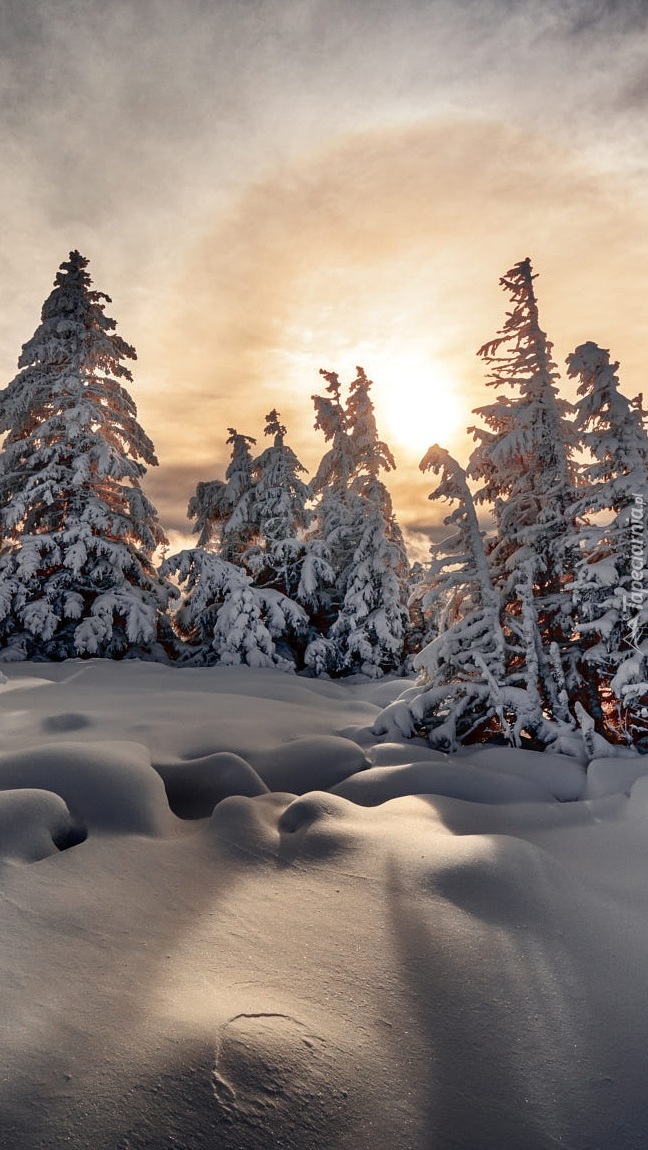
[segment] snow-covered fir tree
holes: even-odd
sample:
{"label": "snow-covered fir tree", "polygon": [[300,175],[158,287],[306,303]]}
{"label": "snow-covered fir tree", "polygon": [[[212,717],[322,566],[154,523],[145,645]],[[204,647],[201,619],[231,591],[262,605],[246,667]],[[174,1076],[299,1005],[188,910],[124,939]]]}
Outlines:
{"label": "snow-covered fir tree", "polygon": [[198,481],[194,495],[189,499],[188,512],[188,518],[194,520],[193,532],[198,535],[198,546],[208,549],[213,546],[215,537],[231,513],[226,501],[227,485],[223,480],[216,479],[208,481]]}
{"label": "snow-covered fir tree", "polygon": [[274,408],[266,417],[264,434],[272,438],[272,443],[253,462],[254,484],[254,511],[260,534],[268,546],[288,537],[295,536],[304,530],[311,518],[306,506],[311,497],[311,490],[301,477],[307,471],[290,447],[285,443],[286,428],[280,421],[279,413]]}
{"label": "snow-covered fir tree", "polygon": [[648,438],[641,396],[631,401],[619,389],[618,362],[611,362],[609,352],[590,341],[580,345],[567,359],[568,375],[579,380],[574,426],[581,445],[594,460],[582,467],[572,515],[581,525],[574,544],[578,554],[574,583],[574,601],[583,687],[582,699],[600,734],[627,738],[629,742],[648,741],[648,574],[646,570],[648,551]]}
{"label": "snow-covered fir tree", "polygon": [[303,537],[310,515],[306,505],[312,492],[300,476],[306,471],[284,440],[286,432],[275,409],[267,415],[265,433],[273,437],[273,445],[254,458],[250,449],[257,441],[230,428],[228,442],[233,450],[224,480],[199,483],[187,511],[194,520],[200,546],[169,558],[163,569],[181,582],[182,601],[174,616],[174,627],[179,638],[178,657],[196,663],[239,662],[254,665],[302,666],[303,651],[314,634],[301,604],[309,605],[320,582],[330,577],[323,546],[319,541],[306,542]]}
{"label": "snow-covered fir tree", "polygon": [[437,635],[436,624],[433,610],[425,612],[423,603],[429,589],[428,576],[429,565],[417,559],[410,566],[407,582],[407,603],[409,619],[405,645],[407,658],[411,661],[412,657],[419,652]]}
{"label": "snow-covered fir tree", "polygon": [[86,259],[74,250],[57,273],[53,290],[43,305],[41,322],[32,338],[23,347],[17,375],[0,394],[0,432],[6,433],[0,459],[0,660],[55,659],[85,655],[115,657],[158,654],[159,625],[172,589],[154,570],[154,551],[166,542],[155,511],[140,486],[148,465],[157,464],[152,443],[138,423],[136,407],[124,384],[133,380],[125,361],[137,358],[134,349],[115,333],[116,323],[104,313],[110,297],[92,289]]}
{"label": "snow-covered fir tree", "polygon": [[346,412],[351,441],[353,465],[353,482],[356,489],[362,489],[362,476],[376,477],[383,471],[388,472],[394,470],[396,466],[393,455],[387,444],[379,439],[375,418],[375,410],[370,394],[373,383],[367,377],[363,368],[358,365],[356,378],[350,385],[346,408]]}
{"label": "snow-covered fir tree", "polygon": [[310,487],[316,502],[313,519],[308,534],[309,539],[321,542],[332,571],[329,585],[320,589],[317,602],[310,607],[316,633],[305,653],[306,664],[313,674],[337,673],[340,662],[338,649],[328,634],[339,613],[344,595],[345,580],[355,544],[353,533],[355,496],[351,494],[350,485],[354,467],[354,458],[347,414],[342,396],[342,390],[338,374],[320,368],[320,373],[326,381],[326,395],[312,395],[316,416],[314,428],[323,432],[326,442],[331,445],[322,458]]}
{"label": "snow-covered fir tree", "polygon": [[505,642],[500,623],[500,594],[493,586],[481,528],[465,472],[451,455],[437,444],[427,450],[419,468],[439,476],[441,480],[428,497],[432,500],[444,499],[457,504],[443,522],[453,529],[452,533],[430,548],[432,562],[426,578],[427,590],[422,601],[424,612],[433,614],[436,635],[415,661],[425,669],[432,680],[442,678],[447,682],[457,679],[473,681],[485,666],[494,681],[503,682],[506,668]]}
{"label": "snow-covered fir tree", "polygon": [[540,326],[532,266],[528,258],[513,267],[500,281],[512,300],[512,308],[500,333],[478,351],[489,367],[488,384],[513,394],[499,394],[495,403],[476,409],[487,427],[471,429],[478,442],[469,462],[468,475],[482,482],[475,500],[493,505],[496,531],[489,550],[491,576],[503,595],[510,648],[519,685],[532,692],[537,689],[544,706],[557,718],[569,721],[566,689],[570,684],[571,599],[565,588],[572,577],[573,557],[569,549],[573,536],[573,434],[567,418],[571,406],[558,396],[558,372],[552,357],[552,345]]}
{"label": "snow-covered fir tree", "polygon": [[301,477],[307,472],[293,451],[285,442],[286,428],[280,421],[279,413],[274,408],[266,417],[265,435],[272,437],[273,442],[253,462],[253,487],[251,491],[250,518],[255,525],[258,542],[247,549],[241,560],[252,575],[256,587],[273,588],[303,605],[317,607],[320,591],[334,579],[322,539],[306,539],[306,531],[314,515],[307,505],[312,499],[312,489]]}
{"label": "snow-covered fir tree", "polygon": [[320,373],[327,381],[326,396],[312,395],[316,413],[315,429],[323,432],[326,442],[331,445],[322,458],[311,485],[312,491],[317,500],[314,535],[324,541],[334,573],[334,586],[330,592],[323,617],[329,626],[337,615],[344,594],[343,581],[354,547],[353,529],[355,500],[351,492],[351,480],[355,470],[355,456],[350,430],[350,421],[341,394],[341,386],[338,374],[320,369]]}
{"label": "snow-covered fir tree", "polygon": [[263,589],[254,587],[251,579],[242,568],[203,548],[186,549],[164,560],[161,570],[164,575],[176,577],[180,587],[181,603],[174,616],[174,625],[181,642],[176,649],[179,661],[186,664],[205,666],[217,664],[259,667],[277,667],[283,670],[293,670],[295,665],[290,648],[307,633],[308,619],[306,613],[298,604],[271,588]]}
{"label": "snow-covered fir tree", "polygon": [[405,604],[408,566],[402,534],[394,516],[391,499],[380,477],[381,471],[394,469],[395,463],[387,445],[378,438],[373,405],[369,394],[372,383],[359,366],[344,408],[341,401],[339,379],[335,373],[322,372],[328,383],[329,397],[314,397],[318,422],[331,446],[321,463],[313,487],[321,495],[317,511],[319,527],[329,552],[336,577],[335,594],[328,603],[333,619],[326,636],[333,646],[336,671],[359,672],[375,676],[401,668],[408,617]]}
{"label": "snow-covered fir tree", "polygon": [[422,471],[430,470],[441,479],[428,498],[447,500],[456,505],[443,522],[453,532],[431,548],[432,562],[417,593],[434,635],[413,660],[414,669],[422,672],[419,688],[407,691],[407,706],[400,700],[386,710],[381,720],[386,732],[391,727],[401,734],[426,733],[431,744],[445,750],[455,749],[459,743],[498,734],[517,746],[523,733],[544,731],[546,725],[537,693],[531,693],[507,682],[507,644],[501,624],[501,593],[493,586],[484,539],[465,472],[446,450],[434,444],[419,463]]}
{"label": "snow-covered fir tree", "polygon": [[328,635],[336,646],[341,669],[348,671],[357,671],[374,676],[398,670],[402,665],[408,617],[406,607],[406,570],[403,565],[404,551],[390,501],[386,502],[384,485],[377,479],[367,482],[359,502],[358,537],[346,583],[346,588],[340,611]]}
{"label": "snow-covered fir tree", "polygon": [[224,481],[218,479],[198,483],[196,491],[189,503],[188,514],[190,519],[195,519],[194,532],[199,534],[198,547],[216,550],[226,562],[238,563],[245,551],[256,540],[257,528],[254,516],[253,477],[254,463],[251,448],[256,442],[255,438],[239,433],[235,428],[228,428],[227,444],[231,446],[231,455]]}

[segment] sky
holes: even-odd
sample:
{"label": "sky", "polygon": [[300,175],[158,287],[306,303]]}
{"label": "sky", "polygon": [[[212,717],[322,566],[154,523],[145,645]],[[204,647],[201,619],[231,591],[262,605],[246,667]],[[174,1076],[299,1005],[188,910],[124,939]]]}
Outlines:
{"label": "sky", "polygon": [[465,463],[471,450],[472,409],[491,399],[476,350],[502,327],[508,302],[498,278],[527,255],[535,267],[541,319],[560,367],[576,344],[592,338],[619,360],[622,389],[630,396],[644,389],[648,339],[648,0],[305,0],[0,0],[0,387],[12,380],[22,344],[33,334],[59,264],[77,247],[88,259],[94,285],[113,299],[107,310],[138,354],[131,391],[160,463],[144,480],[174,546],[191,534],[185,508],[197,481],[224,475],[228,426],[255,437],[263,449],[264,415],[276,406],[288,428],[287,440],[312,474],[325,448],[314,421],[311,396],[321,389],[320,368],[337,371],[348,384],[361,364],[371,378],[380,435],[393,449],[398,469],[387,478],[398,516],[415,550],[445,511],[426,499],[435,481],[417,468],[427,446],[438,441]]}

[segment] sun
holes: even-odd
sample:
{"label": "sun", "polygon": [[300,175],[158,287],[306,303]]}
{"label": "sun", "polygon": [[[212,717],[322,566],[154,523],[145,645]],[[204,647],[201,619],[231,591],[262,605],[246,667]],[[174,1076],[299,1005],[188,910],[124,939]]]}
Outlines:
{"label": "sun", "polygon": [[422,351],[394,351],[381,357],[380,368],[376,373],[373,393],[379,434],[389,445],[419,459],[431,444],[438,443],[451,451],[465,428],[466,416],[460,393],[449,369],[439,359],[432,359]]}

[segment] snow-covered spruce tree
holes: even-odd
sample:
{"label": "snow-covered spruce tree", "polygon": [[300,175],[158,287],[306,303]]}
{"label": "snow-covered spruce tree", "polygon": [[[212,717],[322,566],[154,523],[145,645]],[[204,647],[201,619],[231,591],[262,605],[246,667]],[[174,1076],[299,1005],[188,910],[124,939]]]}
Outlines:
{"label": "snow-covered spruce tree", "polygon": [[156,655],[160,622],[173,588],[154,571],[153,554],[166,541],[155,511],[139,485],[148,465],[157,464],[152,444],[137,421],[135,404],[123,385],[133,377],[123,361],[136,359],[135,350],[114,333],[115,322],[103,313],[110,297],[92,289],[86,260],[75,250],[57,273],[54,289],[43,305],[40,327],[22,349],[17,377],[0,393],[0,431],[6,434],[0,458],[0,657],[3,661],[84,656],[119,657]]}
{"label": "snow-covered spruce tree", "polygon": [[341,669],[338,648],[327,636],[339,613],[344,596],[347,575],[355,546],[354,529],[357,496],[351,492],[351,479],[354,469],[354,453],[338,374],[320,368],[320,373],[326,381],[326,396],[312,395],[316,416],[314,428],[322,431],[329,446],[310,485],[317,503],[307,538],[322,543],[331,568],[331,584],[319,591],[318,601],[311,609],[317,635],[308,646],[305,656],[306,664],[315,675],[325,672],[336,673]]}
{"label": "snow-covered spruce tree", "polygon": [[393,470],[395,464],[389,448],[378,438],[373,405],[369,393],[372,383],[359,366],[356,378],[350,386],[345,412],[345,432],[349,438],[340,454],[344,468],[350,451],[352,470],[349,476],[342,470],[333,478],[338,485],[336,518],[331,545],[340,542],[344,565],[338,572],[339,611],[327,635],[336,647],[338,669],[344,672],[359,672],[374,676],[399,669],[402,665],[407,624],[406,591],[408,564],[402,534],[395,518],[389,493],[379,477],[382,470]]}
{"label": "snow-covered spruce tree", "polygon": [[316,413],[315,429],[323,431],[326,442],[331,444],[320,463],[311,485],[312,492],[317,501],[314,519],[314,534],[326,544],[335,576],[335,586],[329,598],[328,623],[332,623],[337,614],[344,593],[340,591],[340,581],[349,563],[353,548],[353,506],[355,501],[351,494],[351,479],[355,470],[355,455],[349,429],[349,418],[342,399],[338,374],[320,369],[320,374],[327,380],[326,396],[312,395]]}
{"label": "snow-covered spruce tree", "polygon": [[573,540],[573,433],[567,417],[571,406],[559,397],[556,383],[558,372],[552,358],[552,345],[540,326],[531,263],[527,257],[499,280],[510,296],[513,306],[500,333],[477,352],[489,366],[488,385],[509,390],[512,394],[499,394],[495,403],[477,409],[487,428],[471,428],[478,443],[469,461],[468,476],[483,482],[475,500],[493,505],[496,529],[488,554],[493,582],[502,592],[507,618],[505,626],[514,673],[525,690],[538,693],[546,710],[559,720],[569,721],[567,690],[575,685],[570,645],[572,636],[571,595],[565,590],[572,577],[573,559],[569,546]]}
{"label": "snow-covered spruce tree", "polygon": [[446,450],[434,444],[422,459],[420,469],[441,476],[429,499],[445,499],[456,505],[443,522],[453,529],[451,534],[431,548],[432,562],[425,579],[426,590],[420,602],[435,635],[413,660],[414,669],[421,671],[421,681],[381,714],[375,728],[378,733],[427,734],[431,745],[451,751],[461,743],[499,734],[517,746],[523,733],[545,729],[539,697],[508,683],[506,642],[500,620],[500,592],[493,586],[482,532],[464,470]]}
{"label": "snow-covered spruce tree", "polygon": [[197,484],[196,492],[189,502],[188,515],[190,519],[195,519],[194,532],[199,534],[199,547],[216,550],[226,562],[238,563],[248,547],[256,540],[257,530],[253,512],[254,504],[253,490],[254,484],[253,471],[254,463],[250,447],[257,443],[254,438],[241,434],[235,428],[228,428],[227,444],[231,446],[231,457],[225,475],[225,482],[218,479]]}
{"label": "snow-covered spruce tree", "polygon": [[597,731],[606,737],[634,742],[648,740],[648,585],[646,567],[648,552],[648,438],[641,396],[631,401],[619,391],[618,362],[611,363],[609,352],[588,340],[567,357],[568,375],[579,380],[574,426],[581,445],[594,460],[583,466],[571,514],[581,525],[576,537],[577,561],[573,591],[583,687],[581,700],[595,721]]}
{"label": "snow-covered spruce tree", "polygon": [[239,663],[255,666],[301,667],[305,648],[314,635],[307,611],[321,583],[331,577],[321,541],[307,541],[302,537],[310,516],[306,506],[311,493],[299,474],[305,470],[284,440],[285,430],[275,409],[266,418],[266,435],[273,435],[273,445],[253,459],[249,446],[257,441],[229,428],[232,457],[224,479],[200,484],[189,505],[189,516],[195,518],[201,546],[169,558],[162,570],[180,579],[183,600],[173,619],[181,643],[179,658],[198,664]]}
{"label": "snow-covered spruce tree", "polygon": [[423,606],[423,602],[429,589],[428,578],[428,572],[429,564],[424,563],[420,560],[415,560],[410,567],[407,583],[407,603],[409,620],[405,643],[407,661],[411,662],[413,657],[437,635],[433,609],[426,613]]}
{"label": "snow-covered spruce tree", "polygon": [[[423,670],[429,682],[434,684],[473,683],[486,679],[487,685],[502,683],[505,675],[506,659],[504,638],[500,624],[500,595],[492,585],[483,536],[465,472],[450,454],[438,445],[429,448],[419,467],[441,477],[440,481],[428,498],[432,500],[445,499],[457,504],[444,521],[444,525],[454,528],[452,534],[430,548],[432,562],[427,577],[427,590],[422,603],[424,613],[433,613],[436,635],[415,659],[415,667]],[[483,722],[483,709],[476,722]]]}
{"label": "snow-covered spruce tree", "polygon": [[286,428],[280,421],[278,412],[274,408],[266,417],[265,435],[273,437],[273,443],[253,461],[253,486],[251,494],[251,518],[256,528],[258,542],[245,551],[241,559],[257,587],[274,589],[305,606],[317,608],[321,589],[333,580],[333,573],[326,557],[326,549],[322,540],[305,538],[305,534],[313,516],[307,505],[312,500],[312,489],[301,477],[306,471],[291,448],[285,442]]}
{"label": "snow-covered spruce tree", "polygon": [[180,663],[201,666],[220,664],[256,667],[277,667],[283,670],[293,670],[295,665],[289,653],[290,645],[307,632],[308,618],[301,606],[274,590],[254,588],[250,578],[243,569],[202,548],[186,549],[164,561],[161,570],[164,575],[177,577],[181,591],[181,603],[172,621],[182,643],[178,651]]}

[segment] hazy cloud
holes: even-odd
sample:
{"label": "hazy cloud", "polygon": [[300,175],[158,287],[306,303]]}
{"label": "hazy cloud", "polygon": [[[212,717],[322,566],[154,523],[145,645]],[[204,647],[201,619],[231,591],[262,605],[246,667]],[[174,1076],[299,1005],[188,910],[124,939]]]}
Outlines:
{"label": "hazy cloud", "polygon": [[193,525],[187,516],[187,507],[198,481],[212,479],[215,471],[223,473],[227,464],[227,459],[215,457],[210,468],[202,468],[196,463],[176,464],[163,461],[161,466],[149,469],[143,483],[147,494],[155,506],[166,530],[188,535],[192,535]]}
{"label": "hazy cloud", "polygon": [[547,322],[562,340],[578,339],[592,325],[601,340],[623,339],[631,369],[641,367],[628,344],[628,330],[643,322],[643,299],[618,293],[619,278],[638,281],[646,265],[645,211],[606,176],[600,176],[548,141],[502,125],[454,120],[407,129],[385,129],[359,135],[276,171],[273,177],[244,191],[235,209],[202,239],[185,269],[162,325],[162,358],[172,395],[182,374],[187,402],[204,413],[198,446],[237,418],[238,412],[256,412],[256,427],[282,390],[291,408],[308,408],[320,365],[352,369],[360,352],[374,361],[364,363],[379,385],[380,364],[390,346],[417,340],[454,363],[469,394],[482,380],[472,354],[501,322],[505,300],[498,295],[497,279],[511,264],[529,254],[544,277],[539,289]]}
{"label": "hazy cloud", "polygon": [[[319,365],[350,373],[360,361],[374,377],[383,423],[402,375],[431,362],[431,385],[453,387],[467,409],[478,399],[482,377],[473,350],[500,325],[505,303],[496,279],[512,262],[530,254],[539,270],[543,320],[562,356],[584,337],[612,346],[631,392],[642,386],[646,333],[644,315],[647,222],[645,117],[648,5],[640,0],[318,0],[56,0],[4,0],[0,7],[0,202],[3,218],[0,288],[0,372],[11,379],[21,345],[31,334],[59,263],[73,246],[88,254],[96,286],[110,293],[120,332],[139,349],[135,393],[143,422],[157,444],[161,467],[150,475],[166,522],[180,531],[193,481],[224,465],[224,435],[229,423],[260,438],[268,407],[279,405],[303,461],[312,469],[323,446],[312,429],[311,392],[317,390]],[[418,519],[428,487],[415,468],[415,446],[400,443],[393,488],[401,513]]]}

